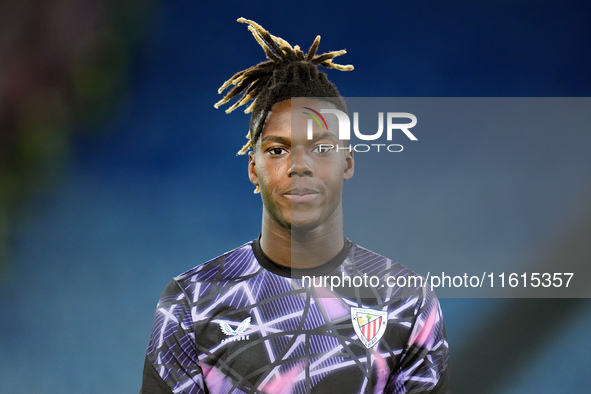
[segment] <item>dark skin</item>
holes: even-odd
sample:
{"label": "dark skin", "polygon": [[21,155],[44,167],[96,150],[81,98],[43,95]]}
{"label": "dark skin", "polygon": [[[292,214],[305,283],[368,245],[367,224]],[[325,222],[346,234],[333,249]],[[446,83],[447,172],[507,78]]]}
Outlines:
{"label": "dark skin", "polygon": [[342,200],[343,182],[351,178],[354,172],[354,160],[352,152],[345,149],[337,151],[336,146],[344,147],[348,143],[338,140],[336,133],[337,125],[327,115],[328,130],[323,129],[314,122],[313,140],[307,139],[307,123],[310,116],[303,113],[302,107],[311,107],[318,111],[322,108],[335,108],[331,103],[312,99],[293,99],[275,104],[256,143],[254,151],[250,152],[248,169],[251,182],[259,187],[263,203],[262,232],[260,244],[265,254],[276,263],[294,268],[309,268],[321,265],[337,255],[344,246]]}

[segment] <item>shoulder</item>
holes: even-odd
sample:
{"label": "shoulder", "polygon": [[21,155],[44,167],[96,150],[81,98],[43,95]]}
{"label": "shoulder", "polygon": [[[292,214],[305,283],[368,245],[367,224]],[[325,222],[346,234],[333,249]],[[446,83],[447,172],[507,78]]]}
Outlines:
{"label": "shoulder", "polygon": [[252,240],[238,247],[196,266],[175,277],[173,280],[180,283],[199,281],[220,280],[227,280],[247,274],[257,265],[252,248]]}
{"label": "shoulder", "polygon": [[354,265],[356,269],[369,275],[388,276],[399,277],[397,276],[414,277],[420,277],[421,276],[404,265],[378,253],[372,251],[351,241],[348,256],[349,264]]}
{"label": "shoulder", "polygon": [[343,267],[343,271],[354,275],[368,277],[367,281],[370,283],[371,292],[376,292],[385,298],[390,300],[394,299],[412,301],[417,307],[438,298],[429,285],[429,278],[421,275],[404,265],[378,253],[372,251],[355,243],[351,242],[348,255]]}
{"label": "shoulder", "polygon": [[257,273],[261,268],[254,255],[252,248],[252,241],[251,241],[209,260],[190,269],[173,278],[169,283],[162,296],[164,298],[176,298],[177,300],[188,294],[196,294],[194,292],[207,293],[209,288],[221,286],[220,284],[240,281]]}

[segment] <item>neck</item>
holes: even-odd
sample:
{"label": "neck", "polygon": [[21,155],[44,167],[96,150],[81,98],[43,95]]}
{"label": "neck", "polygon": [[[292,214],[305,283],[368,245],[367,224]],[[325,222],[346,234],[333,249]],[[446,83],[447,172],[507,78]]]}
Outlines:
{"label": "neck", "polygon": [[312,228],[288,228],[263,215],[263,223],[260,244],[263,251],[269,258],[278,264],[294,268],[312,268],[322,265],[338,254],[344,246],[342,215],[338,215],[320,226]]}

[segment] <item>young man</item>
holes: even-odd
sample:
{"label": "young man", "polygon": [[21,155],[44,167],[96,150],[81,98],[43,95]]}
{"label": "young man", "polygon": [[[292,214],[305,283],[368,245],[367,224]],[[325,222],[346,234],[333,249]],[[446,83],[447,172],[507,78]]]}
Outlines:
{"label": "young man", "polygon": [[[388,277],[415,276],[413,272],[346,239],[343,234],[342,183],[351,178],[354,171],[354,158],[347,141],[338,141],[334,121],[314,124],[311,137],[307,132],[308,120],[322,109],[347,110],[344,101],[333,84],[317,69],[318,65],[347,71],[353,67],[334,64],[331,60],[345,51],[316,55],[320,37],[316,38],[308,54],[271,35],[256,23],[241,18],[264,49],[269,60],[234,76],[221,87],[235,86],[216,106],[242,94],[229,111],[254,99],[248,142],[240,153],[249,152],[249,177],[263,201],[262,231],[258,238],[217,258],[196,267],[173,279],[164,292],[158,305],[145,363],[142,393],[398,393],[447,392],[448,347],[438,301],[426,285],[416,284],[403,288],[385,285]],[[381,285],[367,285],[367,276],[375,277]],[[333,278],[343,279],[343,286],[331,287]],[[363,286],[355,286],[356,279],[366,278]]]}

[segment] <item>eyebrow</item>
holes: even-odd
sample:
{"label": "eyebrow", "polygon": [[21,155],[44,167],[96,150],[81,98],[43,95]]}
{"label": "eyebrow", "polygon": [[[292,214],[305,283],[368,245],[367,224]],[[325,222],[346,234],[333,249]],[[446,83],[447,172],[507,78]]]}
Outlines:
{"label": "eyebrow", "polygon": [[[268,142],[275,142],[282,143],[288,145],[291,143],[291,138],[284,137],[271,135],[270,136],[266,136],[261,139],[262,144],[263,143]],[[327,131],[319,135],[314,135],[312,141],[315,141],[323,139],[330,139],[338,141],[338,139],[336,135],[332,133]]]}
{"label": "eyebrow", "polygon": [[326,138],[331,139],[338,140],[337,136],[334,134],[330,132],[327,131],[317,136],[313,136],[313,140],[318,140]]}
{"label": "eyebrow", "polygon": [[261,142],[277,142],[281,143],[288,144],[292,141],[290,140],[292,139],[278,136],[274,136],[272,135],[270,136],[266,136],[261,139]]}

